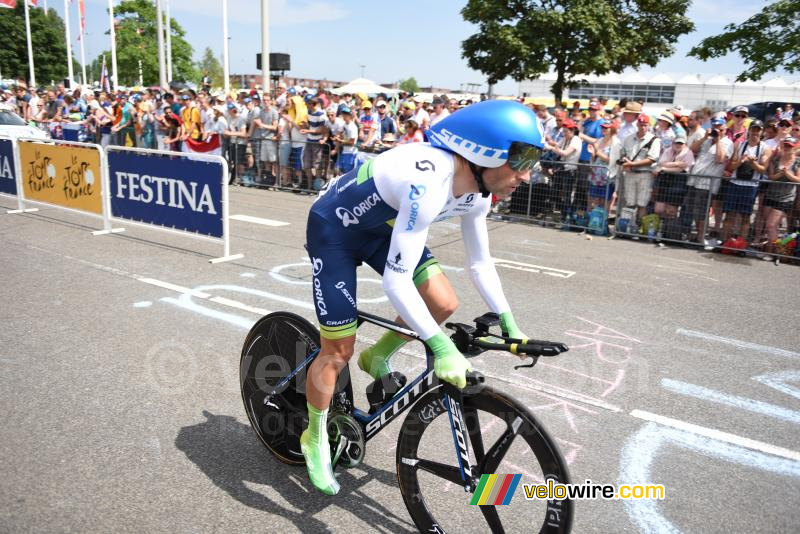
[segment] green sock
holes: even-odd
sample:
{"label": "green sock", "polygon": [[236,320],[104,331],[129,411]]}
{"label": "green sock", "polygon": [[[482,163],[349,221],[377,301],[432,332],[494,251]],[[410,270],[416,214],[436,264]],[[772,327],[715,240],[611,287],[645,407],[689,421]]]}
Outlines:
{"label": "green sock", "polygon": [[328,440],[327,427],[327,419],[328,409],[320,410],[313,406],[311,403],[307,402],[308,413],[309,417],[309,424],[308,429],[310,438],[314,444],[320,444],[323,440],[326,444]]}
{"label": "green sock", "polygon": [[407,341],[394,331],[388,331],[372,346],[360,353],[358,361],[359,368],[368,373],[374,378],[377,379],[392,372],[389,361],[392,355],[404,345]]}
{"label": "green sock", "polygon": [[328,495],[334,495],[339,492],[340,487],[333,473],[331,464],[330,449],[326,425],[328,410],[319,410],[311,404],[307,403],[309,418],[309,426],[302,434],[300,439],[301,449],[305,459],[309,477],[313,485],[320,491]]}

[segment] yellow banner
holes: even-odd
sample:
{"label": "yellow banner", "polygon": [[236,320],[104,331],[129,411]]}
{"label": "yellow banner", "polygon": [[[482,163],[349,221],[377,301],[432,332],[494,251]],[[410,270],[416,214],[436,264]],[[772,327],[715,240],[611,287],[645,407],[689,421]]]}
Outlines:
{"label": "yellow banner", "polygon": [[96,149],[63,145],[46,144],[27,141],[19,141],[20,160],[25,198],[98,214],[102,214],[100,153]]}

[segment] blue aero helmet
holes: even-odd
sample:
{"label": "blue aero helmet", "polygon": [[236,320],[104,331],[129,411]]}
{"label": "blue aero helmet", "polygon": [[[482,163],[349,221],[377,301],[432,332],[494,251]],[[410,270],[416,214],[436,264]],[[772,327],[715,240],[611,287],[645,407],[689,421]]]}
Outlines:
{"label": "blue aero helmet", "polygon": [[507,162],[514,170],[521,171],[530,169],[540,157],[544,137],[540,120],[530,108],[518,102],[507,100],[487,100],[456,111],[434,125],[427,132],[430,144],[435,147],[458,154],[467,160],[475,173],[475,166],[490,168],[500,167]]}

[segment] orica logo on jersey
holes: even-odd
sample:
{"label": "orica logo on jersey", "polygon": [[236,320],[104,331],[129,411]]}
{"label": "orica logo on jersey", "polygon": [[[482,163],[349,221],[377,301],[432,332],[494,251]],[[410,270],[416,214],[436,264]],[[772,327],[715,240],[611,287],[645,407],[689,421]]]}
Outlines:
{"label": "orica logo on jersey", "polygon": [[413,201],[418,200],[424,196],[426,192],[426,189],[424,185],[415,185],[411,184],[411,190],[409,194],[409,199]]}
{"label": "orica logo on jersey", "polygon": [[432,137],[439,143],[458,153],[465,151],[474,154],[478,165],[490,167],[496,167],[502,165],[508,159],[508,151],[503,149],[485,146],[478,143],[455,134],[443,128],[438,132],[431,130],[427,132],[430,137]]}
{"label": "orica logo on jersey", "polygon": [[347,227],[352,224],[359,224],[359,217],[363,216],[366,213],[380,201],[380,198],[376,191],[364,200],[360,202],[350,210],[343,207],[336,208],[335,212],[338,218],[342,221],[343,227]]}
{"label": "orica logo on jersey", "polygon": [[315,301],[319,312],[320,317],[328,315],[327,308],[323,298],[323,294],[321,288],[321,284],[319,278],[315,277],[313,282],[314,290]]}
{"label": "orica logo on jersey", "polygon": [[321,258],[312,258],[312,272],[314,276],[318,276],[320,273],[323,267],[323,262]]}
{"label": "orica logo on jersey", "polygon": [[411,185],[411,190],[409,194],[409,199],[413,201],[410,208],[409,220],[406,227],[406,231],[410,231],[414,229],[419,212],[419,203],[416,201],[424,196],[426,192],[425,186],[421,185]]}

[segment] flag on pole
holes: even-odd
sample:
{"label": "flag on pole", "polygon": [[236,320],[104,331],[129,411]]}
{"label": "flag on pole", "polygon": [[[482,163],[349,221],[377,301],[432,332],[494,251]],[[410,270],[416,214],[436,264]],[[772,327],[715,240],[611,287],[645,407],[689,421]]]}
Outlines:
{"label": "flag on pole", "polygon": [[82,37],[84,33],[85,26],[84,5],[84,0],[79,0],[80,25],[80,30],[77,39],[79,42],[82,41]]}
{"label": "flag on pole", "polygon": [[104,54],[103,57],[100,84],[102,90],[110,94],[111,90],[109,77]]}
{"label": "flag on pole", "polygon": [[28,0],[29,5],[33,6],[34,7],[38,7],[37,2],[38,4],[38,0]]}
{"label": "flag on pole", "polygon": [[8,8],[15,9],[16,7],[16,0],[0,0],[0,8]]}

